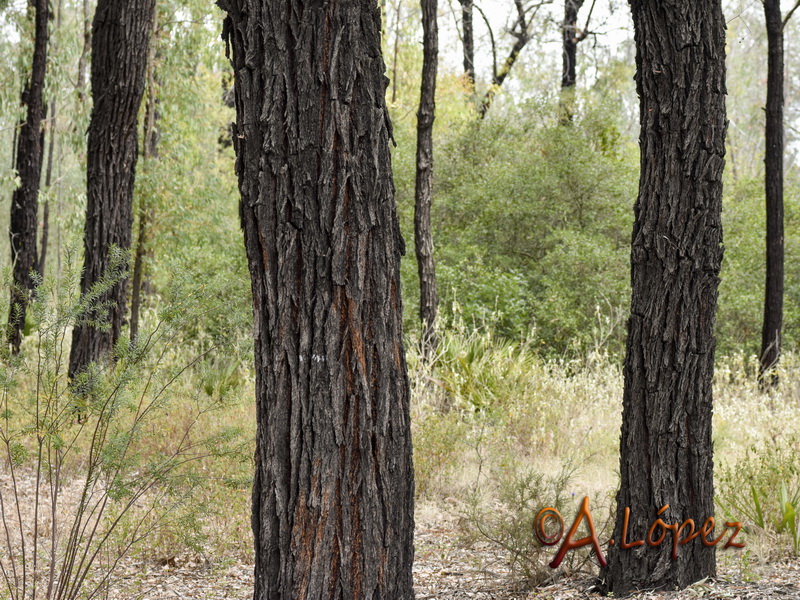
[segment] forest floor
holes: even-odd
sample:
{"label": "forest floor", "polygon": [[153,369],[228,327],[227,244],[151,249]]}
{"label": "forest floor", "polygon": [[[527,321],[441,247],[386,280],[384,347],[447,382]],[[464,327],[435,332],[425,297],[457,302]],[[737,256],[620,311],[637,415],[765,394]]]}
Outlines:
{"label": "forest floor", "polygon": [[[594,590],[594,578],[589,574],[577,574],[529,591],[513,577],[506,557],[487,543],[480,542],[465,546],[462,542],[456,519],[440,515],[435,518],[418,519],[416,537],[416,556],[414,568],[416,600],[569,600],[601,598]],[[253,565],[178,555],[143,561],[130,560],[122,567],[119,578],[109,596],[110,600],[165,600],[169,599],[204,600],[244,600],[252,597]],[[800,559],[784,560],[752,566],[746,576],[729,561],[721,561],[718,578],[701,582],[679,592],[643,592],[630,597],[642,600],[694,600],[700,598],[712,600],[770,600],[775,599],[800,600]]]}

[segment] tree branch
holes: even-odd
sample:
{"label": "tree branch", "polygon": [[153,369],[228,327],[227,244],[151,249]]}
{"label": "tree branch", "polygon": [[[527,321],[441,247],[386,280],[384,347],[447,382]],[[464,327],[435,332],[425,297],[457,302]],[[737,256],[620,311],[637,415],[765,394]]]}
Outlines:
{"label": "tree branch", "polygon": [[782,28],[783,30],[786,26],[788,22],[798,8],[800,8],[800,0],[797,0],[795,4],[791,10],[789,11],[785,17],[782,22]]}

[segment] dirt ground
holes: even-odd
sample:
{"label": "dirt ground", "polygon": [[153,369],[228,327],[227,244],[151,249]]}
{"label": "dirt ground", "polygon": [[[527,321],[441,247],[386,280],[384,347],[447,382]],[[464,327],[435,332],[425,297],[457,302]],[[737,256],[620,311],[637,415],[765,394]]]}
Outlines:
{"label": "dirt ground", "polygon": [[[454,519],[418,518],[416,537],[416,559],[414,568],[416,600],[569,600],[602,598],[593,591],[594,579],[587,574],[578,574],[532,590],[526,590],[514,582],[504,557],[486,543],[477,543],[467,547],[460,543]],[[153,561],[130,561],[124,566],[123,575],[109,597],[115,600],[140,600],[193,599],[216,600],[229,599],[244,600],[252,597],[252,564],[213,565],[203,559],[175,556]],[[644,592],[630,597],[645,600],[695,600],[699,598],[734,600],[800,600],[800,558],[764,564],[754,568],[747,581],[729,567],[721,566],[717,579],[701,582],[681,592]]]}

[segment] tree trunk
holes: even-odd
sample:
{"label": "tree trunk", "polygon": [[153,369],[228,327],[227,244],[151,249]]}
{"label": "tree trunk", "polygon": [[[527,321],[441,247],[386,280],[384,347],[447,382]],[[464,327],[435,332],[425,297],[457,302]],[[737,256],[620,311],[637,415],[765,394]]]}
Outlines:
{"label": "tree trunk", "polygon": [[585,0],[565,0],[565,15],[562,27],[562,78],[561,85],[562,89],[573,88],[576,83],[576,64],[577,48],[579,41],[577,24],[579,11]]}
{"label": "tree trunk", "polygon": [[[149,234],[151,208],[142,195],[139,199],[138,229],[135,249],[132,282],[130,330],[130,339],[132,342],[138,337],[144,264]],[[160,137],[157,125],[160,115],[158,108],[156,65],[157,54],[156,50],[157,40],[155,34],[157,30],[157,19],[153,18],[153,32],[148,57],[147,80],[147,101],[146,105],[143,156],[146,166],[153,159],[158,158],[158,142]]]}
{"label": "tree trunk", "polygon": [[[56,144],[57,126],[57,101],[54,99],[50,101],[50,107],[49,111],[50,117],[46,130],[49,134],[47,168],[46,172],[45,183],[48,193],[44,204],[43,211],[41,245],[41,249],[38,266],[39,273],[44,276],[45,272],[49,233],[50,195],[52,183],[52,178],[54,158],[54,152]],[[57,7],[57,15],[55,29],[56,32],[61,26],[62,22],[62,0],[59,0]]]}
{"label": "tree trunk", "polygon": [[89,4],[90,0],[83,0],[83,43],[78,65],[78,76],[77,81],[78,97],[81,102],[85,99],[86,78],[86,74],[88,58],[91,48],[90,8]]}
{"label": "tree trunk", "polygon": [[43,277],[45,272],[49,233],[49,215],[50,211],[49,198],[52,182],[52,178],[57,120],[57,104],[55,100],[51,100],[49,112],[50,117],[46,129],[49,133],[47,166],[45,178],[45,186],[48,192],[43,208],[42,227],[39,260],[37,268],[38,271]]}
{"label": "tree trunk", "polygon": [[400,41],[402,16],[402,0],[398,0],[397,7],[397,11],[395,25],[395,32],[392,67],[392,104],[396,103],[397,91],[398,69],[397,69],[400,45]]}
{"label": "tree trunk", "polygon": [[435,275],[434,250],[431,221],[431,214],[433,179],[433,126],[435,115],[435,96],[438,54],[437,0],[421,0],[423,32],[423,58],[420,103],[417,118],[416,180],[415,187],[415,210],[414,214],[415,234],[415,246],[420,286],[420,316],[423,325],[422,344],[425,354],[430,355],[438,346],[435,327],[438,310],[438,295]]}
{"label": "tree trunk", "polygon": [[492,84],[485,94],[480,109],[480,114],[481,118],[485,118],[496,94],[500,89],[507,76],[509,75],[521,52],[530,39],[527,34],[518,36],[510,52],[503,65],[498,72],[493,78]]}
{"label": "tree trunk", "polygon": [[475,94],[475,83],[476,77],[474,63],[474,39],[473,16],[473,0],[459,0],[462,7],[463,64],[469,92],[471,94]]}
{"label": "tree trunk", "polygon": [[27,106],[27,116],[19,131],[16,161],[16,168],[20,181],[19,187],[13,192],[11,206],[9,231],[14,285],[11,289],[8,339],[14,353],[19,351],[24,326],[29,292],[34,288],[34,282],[30,272],[37,270],[37,218],[38,198],[43,158],[43,141],[42,124],[45,108],[43,97],[47,57],[49,8],[47,0],[35,0],[35,38],[30,78],[24,87],[21,99],[22,104]]}
{"label": "tree trunk", "polygon": [[399,262],[403,247],[395,206],[389,145],[391,126],[385,102],[386,80],[381,54],[379,5],[371,0],[320,3],[219,0],[228,15],[223,34],[233,47],[237,123],[234,137],[241,199],[240,211],[252,285],[256,376],[257,434],[252,523],[255,540],[255,600],[377,599],[412,600],[412,574],[414,517],[408,381],[402,335]]}
{"label": "tree trunk", "polygon": [[[94,104],[88,133],[87,178],[87,210],[84,237],[84,269],[80,287],[84,294],[103,277],[109,266],[109,251],[113,245],[128,252],[131,244],[133,188],[138,151],[137,118],[144,90],[149,43],[156,0],[99,0],[92,27],[92,49],[91,82]],[[108,309],[110,328],[102,330],[87,323],[77,325],[73,331],[69,373],[71,377],[112,350],[119,337],[126,308],[126,278],[102,295],[101,302],[114,304]]]}
{"label": "tree trunk", "polygon": [[765,139],[766,143],[765,167],[766,217],[766,278],[764,312],[762,335],[760,376],[764,376],[778,361],[780,355],[783,314],[784,276],[784,229],[783,170],[784,129],[783,118],[784,96],[784,56],[783,27],[780,0],[764,0],[768,45],[768,64]]}
{"label": "tree trunk", "polygon": [[[725,25],[720,0],[666,3],[631,0],[637,50],[636,78],[640,104],[641,177],[632,238],[632,295],[625,364],[620,466],[621,479],[613,539],[617,541],[608,551],[608,567],[601,572],[601,585],[618,597],[637,589],[676,590],[715,573],[715,551],[697,539],[678,547],[677,561],[672,559],[672,537],[657,547],[620,548],[626,507],[631,507],[626,541],[647,539],[650,526],[660,517],[668,525],[692,518],[699,528],[714,512],[712,421],[712,384],[715,344],[714,329],[722,254],[721,203],[726,131],[725,86]],[[657,515],[666,504],[670,508]]]}
{"label": "tree trunk", "polygon": [[560,103],[560,118],[562,123],[568,123],[572,121],[575,109],[575,96],[577,53],[578,44],[581,40],[578,28],[578,13],[585,0],[565,0],[565,14],[562,26],[562,73]]}

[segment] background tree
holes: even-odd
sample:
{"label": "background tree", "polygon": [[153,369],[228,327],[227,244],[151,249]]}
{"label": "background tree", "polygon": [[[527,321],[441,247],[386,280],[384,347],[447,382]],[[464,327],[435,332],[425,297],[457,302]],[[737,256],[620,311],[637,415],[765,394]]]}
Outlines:
{"label": "background tree", "polygon": [[462,8],[462,33],[463,55],[463,65],[468,91],[473,95],[475,91],[475,81],[476,77],[475,72],[474,36],[473,19],[473,0],[459,0]]}
{"label": "background tree", "polygon": [[800,4],[796,3],[784,20],[779,0],[763,0],[767,35],[768,55],[765,136],[766,247],[766,280],[760,361],[760,372],[761,376],[777,364],[780,356],[783,321],[784,283],[784,104],[784,27]]}
{"label": "background tree", "polygon": [[[714,513],[712,422],[712,383],[715,349],[714,329],[722,249],[721,207],[726,128],[725,89],[725,25],[720,0],[706,0],[665,5],[641,0],[630,0],[637,44],[636,81],[641,104],[641,173],[632,240],[632,295],[624,373],[623,418],[620,445],[620,480],[613,540],[622,541],[626,507],[631,507],[626,540],[643,540],[661,507],[670,506],[660,517],[668,524],[692,519],[699,525]],[[604,588],[618,597],[637,589],[677,589],[716,573],[714,548],[698,543],[684,545],[674,561],[670,544],[621,550],[618,542],[608,549],[608,567],[601,572]]]}
{"label": "background tree", "polygon": [[11,290],[9,318],[8,340],[14,352],[19,351],[25,319],[28,293],[33,289],[34,283],[31,273],[38,268],[37,253],[37,219],[38,199],[43,158],[43,123],[45,107],[43,98],[47,58],[49,8],[47,0],[36,0],[33,4],[35,21],[34,46],[30,76],[23,89],[21,101],[27,108],[26,120],[21,124],[17,140],[16,167],[20,185],[14,190],[12,197],[9,233],[14,285]]}
{"label": "background tree", "polygon": [[[156,70],[158,36],[157,15],[153,20],[153,34],[151,38],[148,59],[146,91],[146,105],[144,121],[144,132],[143,155],[146,168],[150,166],[149,161],[158,157],[158,144],[159,138],[158,121],[160,117],[158,106],[158,82]],[[143,287],[143,276],[145,257],[147,253],[147,244],[150,234],[151,208],[148,204],[146,194],[140,194],[139,199],[137,235],[135,248],[132,279],[130,329],[130,339],[135,341],[139,330],[139,319]]]}
{"label": "background tree", "polygon": [[[494,98],[508,76],[524,48],[533,37],[532,22],[540,8],[553,2],[550,0],[543,0],[539,2],[526,4],[523,0],[513,0],[517,12],[515,22],[509,30],[510,34],[515,40],[504,63],[500,69],[494,68],[492,82],[484,96],[480,109],[480,114],[482,118],[486,116]],[[487,26],[489,26],[488,20],[486,20]]]}
{"label": "background tree", "polygon": [[[37,270],[44,277],[49,238],[50,210],[50,192],[52,192],[54,159],[57,133],[58,113],[58,102],[54,96],[49,102],[49,121],[46,128],[48,141],[47,164],[45,179],[45,185],[48,192],[43,206],[42,227],[39,260]],[[63,13],[63,1],[59,0],[56,9],[56,20],[54,34],[61,28]]]}
{"label": "background tree", "polygon": [[595,4],[594,0],[590,8],[585,27],[581,31],[578,27],[578,14],[584,3],[584,0],[564,0],[564,20],[562,24],[562,63],[561,100],[562,120],[568,121],[572,119],[574,110],[574,90],[577,78],[577,48],[579,43],[589,35],[589,25]]}
{"label": "background tree", "polygon": [[[155,0],[98,0],[92,28],[91,88],[94,103],[88,135],[87,172],[87,207],[84,234],[84,269],[81,281],[82,292],[87,293],[104,274],[109,264],[109,252],[113,245],[125,251],[131,249],[133,188],[138,151],[137,118],[143,95],[150,37],[155,8]],[[78,325],[73,331],[69,368],[69,376],[74,376],[91,362],[99,360],[111,350],[119,337],[126,308],[126,278],[102,296],[101,301],[109,310],[110,327],[101,328],[89,322]]]}
{"label": "background tree", "polygon": [[402,335],[399,262],[403,244],[396,215],[389,144],[390,124],[384,97],[387,84],[380,47],[380,11],[372,0],[308,5],[295,0],[283,4],[256,0],[222,0],[218,3],[227,13],[223,34],[233,47],[237,120],[234,138],[241,197],[241,218],[252,283],[256,377],[257,440],[252,523],[255,540],[255,599],[260,600],[323,598],[413,598],[412,573],[414,516],[408,385]]}
{"label": "background tree", "polygon": [[433,238],[431,222],[431,210],[433,191],[433,127],[435,115],[435,100],[438,54],[437,0],[422,0],[423,46],[423,60],[420,99],[417,121],[416,179],[415,188],[415,248],[420,284],[420,317],[423,323],[422,342],[426,352],[434,352],[437,346],[436,332],[435,327],[437,318],[439,301],[436,282]]}

